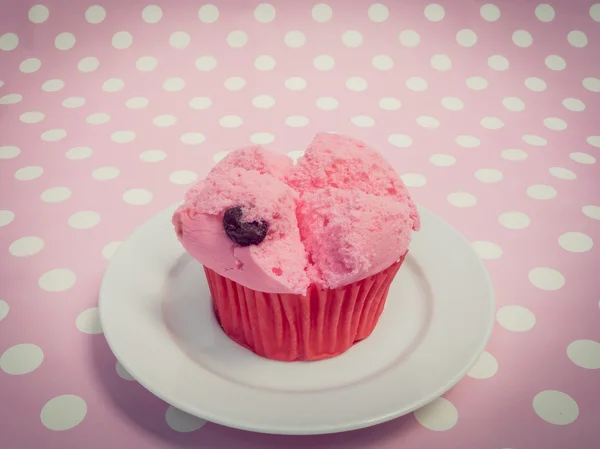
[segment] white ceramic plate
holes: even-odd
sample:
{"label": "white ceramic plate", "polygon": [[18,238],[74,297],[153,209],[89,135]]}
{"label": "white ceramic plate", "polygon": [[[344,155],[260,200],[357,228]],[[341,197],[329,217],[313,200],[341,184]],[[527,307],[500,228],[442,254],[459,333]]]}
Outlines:
{"label": "white ceramic plate", "polygon": [[322,361],[289,363],[266,360],[241,347],[225,336],[213,315],[210,296],[202,267],[186,253],[176,238],[170,220],[176,205],[163,211],[137,229],[121,246],[110,262],[101,285],[99,306],[102,328],[112,351],[130,374],[155,395],[183,411],[222,425],[259,432],[283,434],[314,434],[340,432],[374,425],[408,413],[434,400],[458,382],[477,360],[487,343],[494,321],[493,291],[486,269],[467,241],[455,229],[427,210],[421,208],[422,230],[414,235],[408,257],[391,287],[386,307],[373,334],[339,357]]}

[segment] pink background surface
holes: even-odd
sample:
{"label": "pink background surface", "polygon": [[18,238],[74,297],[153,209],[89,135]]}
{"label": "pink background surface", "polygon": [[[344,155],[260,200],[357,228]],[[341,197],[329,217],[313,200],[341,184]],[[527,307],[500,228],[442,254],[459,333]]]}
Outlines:
{"label": "pink background surface", "polygon": [[[531,1],[496,0],[493,7],[478,1],[439,0],[439,7],[424,1],[383,1],[385,7],[370,7],[373,2],[330,0],[313,10],[314,2],[273,0],[274,18],[254,1],[224,0],[201,10],[202,2],[155,0],[163,14],[156,23],[146,23],[148,1],[43,1],[47,11],[31,2],[1,0],[0,13],[0,446],[4,448],[282,448],[476,448],[480,449],[591,448],[600,445],[600,305],[598,268],[600,261],[600,172],[596,160],[600,151],[600,5],[590,1],[552,1],[550,8]],[[286,437],[254,434],[229,429],[177,413],[118,370],[97,322],[97,289],[111,254],[137,225],[181,198],[189,183],[204,175],[223,151],[255,141],[281,153],[302,150],[319,130],[341,132],[366,140],[389,158],[411,188],[416,201],[449,221],[471,240],[489,268],[497,296],[498,318],[486,355],[456,387],[425,410],[370,429],[330,436]],[[217,65],[209,70],[197,70],[196,59],[212,55]],[[163,83],[172,76],[185,80],[181,90],[165,91]],[[189,106],[194,97],[210,97],[212,105],[203,111]],[[125,105],[132,97],[146,97],[149,105],[135,110]],[[285,87],[290,76],[306,80],[303,91]],[[240,90],[227,89],[229,77],[242,77],[246,83]],[[85,104],[73,109],[62,104],[69,97],[85,97]],[[337,110],[321,110],[323,96],[337,99]],[[399,99],[400,109],[386,110],[381,98]],[[85,57],[97,57],[100,66],[85,73]],[[363,42],[341,37],[349,30],[359,31]],[[154,70],[143,70],[146,55],[157,59]],[[131,44],[112,36],[124,30],[132,36]],[[286,32],[299,30],[306,39],[286,39]],[[262,66],[261,54],[273,57],[275,67]],[[322,66],[319,54],[333,58],[333,68]],[[227,38],[235,30],[245,32],[245,41]],[[408,39],[407,29],[418,32],[419,42]],[[202,134],[193,145],[185,133]],[[132,131],[133,140],[125,142],[121,131]],[[271,104],[257,95],[269,95],[275,102]]]}

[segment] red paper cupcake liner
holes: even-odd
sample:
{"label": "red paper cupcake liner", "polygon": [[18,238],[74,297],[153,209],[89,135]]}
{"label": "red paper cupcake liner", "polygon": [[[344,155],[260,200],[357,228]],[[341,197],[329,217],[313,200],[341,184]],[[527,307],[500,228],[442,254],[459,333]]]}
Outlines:
{"label": "red paper cupcake liner", "polygon": [[372,333],[383,310],[390,285],[404,260],[406,253],[400,260],[388,268],[363,280],[335,289],[323,289],[311,284],[306,295],[264,293],[247,288],[205,267],[205,271],[214,304],[215,313],[224,331],[231,339],[262,357],[284,361],[317,360],[333,357],[346,351],[355,343],[364,339]]}

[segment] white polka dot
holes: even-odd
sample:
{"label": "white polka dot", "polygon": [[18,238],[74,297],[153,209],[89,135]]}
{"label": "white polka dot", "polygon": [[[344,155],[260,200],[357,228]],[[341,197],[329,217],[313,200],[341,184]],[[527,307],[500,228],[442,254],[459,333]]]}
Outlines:
{"label": "white polka dot", "polygon": [[307,83],[303,78],[297,77],[292,77],[285,80],[285,87],[290,90],[302,90],[306,88],[307,84]]}
{"label": "white polka dot", "polygon": [[53,92],[60,91],[65,85],[64,81],[63,81],[59,79],[54,79],[46,81],[42,85],[42,90],[46,92]]}
{"label": "white polka dot", "polygon": [[83,311],[77,316],[76,321],[76,325],[77,329],[86,334],[98,334],[102,333],[102,330],[99,318],[97,306]]}
{"label": "white polka dot", "polygon": [[105,259],[110,260],[114,255],[122,243],[121,241],[113,241],[115,242],[111,242],[104,246],[102,250],[102,254]]}
{"label": "white polka dot", "polygon": [[256,20],[262,23],[267,23],[272,22],[275,18],[276,14],[276,10],[271,4],[267,3],[262,3],[256,7],[254,12],[254,16]]}
{"label": "white polka dot", "polygon": [[15,216],[15,215],[12,211],[6,210],[0,210],[0,228],[9,224],[14,220]]}
{"label": "white polka dot", "polygon": [[481,119],[480,123],[484,128],[492,130],[500,129],[500,128],[504,127],[504,123],[497,117],[486,117],[482,119]]}
{"label": "white polka dot", "polygon": [[587,143],[595,147],[600,148],[600,136],[590,136],[586,138]]}
{"label": "white polka dot", "polygon": [[332,69],[335,65],[335,61],[334,58],[328,55],[319,55],[313,59],[313,63],[314,67],[318,70],[324,71],[328,71]]}
{"label": "white polka dot", "polygon": [[575,421],[579,414],[579,407],[575,400],[570,396],[560,391],[554,390],[546,390],[537,394],[533,400],[533,407],[536,414],[545,421],[551,424],[558,425],[566,425]]}
{"label": "white polka dot", "polygon": [[531,222],[530,218],[524,213],[520,212],[506,212],[501,214],[498,218],[500,224],[508,229],[516,230],[525,228],[529,226]]}
{"label": "white polka dot", "polygon": [[567,128],[567,123],[563,120],[556,117],[548,117],[543,120],[544,125],[548,128],[553,130],[560,131],[561,131]]}
{"label": "white polka dot", "polygon": [[444,18],[445,14],[445,10],[441,5],[437,4],[431,4],[426,6],[424,12],[425,16],[429,21],[436,22],[440,21]]}
{"label": "white polka dot", "polygon": [[545,63],[548,68],[552,70],[557,71],[564,70],[566,66],[566,64],[565,60],[561,57],[557,55],[550,55],[545,58]]}
{"label": "white polka dot", "polygon": [[452,63],[450,59],[447,55],[439,54],[433,55],[430,60],[430,63],[433,68],[440,71],[445,71],[451,69]]}
{"label": "white polka dot", "polygon": [[592,164],[596,163],[596,158],[586,153],[578,152],[572,152],[574,153],[570,153],[569,157],[574,161],[578,163],[585,164]]}
{"label": "white polka dot", "polygon": [[19,94],[8,94],[0,98],[0,104],[14,104],[18,103],[22,100],[22,96]]}
{"label": "white polka dot", "polygon": [[470,207],[474,206],[477,202],[476,197],[471,194],[464,192],[455,192],[448,195],[447,198],[448,202],[454,206],[459,207]]}
{"label": "white polka dot", "polygon": [[568,33],[567,38],[568,42],[573,46],[577,48],[581,48],[585,47],[588,43],[588,39],[585,33],[581,31],[577,30],[573,30]]}
{"label": "white polka dot", "polygon": [[433,154],[429,159],[429,160],[433,165],[441,167],[445,167],[454,165],[456,163],[456,159],[454,156],[445,154]]}
{"label": "white polka dot", "polygon": [[66,131],[63,129],[51,129],[46,131],[41,134],[41,139],[48,142],[52,142],[59,141],[65,138],[67,135]]}
{"label": "white polka dot", "polygon": [[417,124],[424,128],[431,129],[439,128],[440,124],[439,120],[438,120],[433,117],[427,116],[421,116],[416,119]]}
{"label": "white polka dot", "polygon": [[392,111],[397,110],[401,108],[401,103],[398,99],[391,97],[385,97],[381,99],[380,99],[378,104],[381,109],[388,111]]}
{"label": "white polka dot", "polygon": [[227,151],[221,151],[213,155],[212,160],[213,158],[213,162],[217,163],[224,159],[229,153],[229,151],[225,150]]}
{"label": "white polka dot", "polygon": [[195,431],[203,427],[207,422],[204,420],[186,413],[174,407],[169,406],[166,413],[166,422],[170,428],[177,432],[186,433]]}
{"label": "white polka dot", "polygon": [[569,344],[567,348],[567,354],[570,360],[575,364],[580,367],[588,369],[600,369],[600,343],[592,340],[577,340]]}
{"label": "white polka dot", "polygon": [[565,108],[571,111],[578,112],[585,110],[585,106],[586,107],[584,102],[578,99],[574,98],[565,98],[562,103]]}
{"label": "white polka dot", "polygon": [[165,152],[158,150],[149,150],[142,152],[139,156],[140,160],[144,162],[158,162],[164,160],[167,156]]}
{"label": "white polka dot", "polygon": [[338,108],[339,104],[338,100],[332,97],[321,97],[316,100],[316,104],[317,108],[318,108],[325,111],[329,111],[334,110]]}
{"label": "white polka dot", "polygon": [[528,77],[524,82],[526,87],[531,90],[536,92],[540,92],[546,90],[547,86],[544,80],[541,79],[537,77]]}
{"label": "white polka dot", "polygon": [[73,395],[61,395],[52,399],[45,404],[41,411],[40,418],[43,425],[50,430],[59,431],[67,430],[75,427],[83,421],[87,413],[87,404],[81,397]]}
{"label": "white polka dot", "polygon": [[508,69],[510,65],[508,60],[506,57],[499,55],[493,55],[488,58],[488,66],[492,69],[498,71],[504,71]]}
{"label": "white polka dot", "polygon": [[153,194],[147,190],[143,189],[130,189],[123,194],[123,199],[127,204],[136,205],[145,205],[150,203],[153,198]]}
{"label": "white polka dot", "polygon": [[44,242],[41,238],[33,236],[29,236],[27,237],[23,237],[16,240],[9,246],[9,251],[13,256],[20,257],[25,257],[33,255],[41,251],[44,247]]}
{"label": "white polka dot", "polygon": [[215,58],[211,56],[204,56],[199,58],[198,58],[195,63],[196,68],[200,71],[208,71],[212,70],[217,66],[217,62]]}
{"label": "white polka dot", "polygon": [[426,80],[420,77],[411,77],[406,80],[406,87],[411,90],[416,92],[420,92],[424,91],[428,88],[428,84]]}
{"label": "white polka dot", "polygon": [[64,32],[57,35],[55,39],[55,47],[60,50],[68,50],[72,48],[75,44],[76,40],[75,36],[71,33],[68,32]]}
{"label": "white polka dot", "polygon": [[35,179],[41,176],[44,171],[42,167],[36,166],[29,166],[18,169],[14,174],[15,179],[22,181],[26,181]]}
{"label": "white polka dot", "polygon": [[501,157],[506,160],[515,161],[520,161],[525,160],[528,156],[528,155],[525,151],[518,149],[506,149],[501,152]]}
{"label": "white polka dot", "polygon": [[588,90],[592,92],[600,92],[600,79],[592,77],[587,77],[582,81],[582,85]]}
{"label": "white polka dot", "polygon": [[274,58],[268,55],[261,55],[255,59],[254,64],[255,68],[261,71],[269,71],[274,69],[276,65],[276,62]]}
{"label": "white polka dot", "polygon": [[512,33],[512,40],[514,44],[522,48],[526,48],[531,46],[533,42],[532,35],[528,31],[524,30],[518,30]]}
{"label": "white polka dot", "polygon": [[387,20],[389,16],[389,12],[388,8],[384,5],[379,3],[376,3],[371,5],[368,9],[368,15],[369,19],[375,22],[379,23]]}
{"label": "white polka dot", "polygon": [[528,196],[534,199],[545,200],[553,198],[557,196],[557,191],[553,187],[545,185],[533,185],[528,187],[526,192]]}
{"label": "white polka dot", "polygon": [[455,406],[448,400],[440,397],[421,408],[417,409],[414,413],[416,420],[424,427],[430,430],[437,431],[447,431],[454,427],[458,421],[458,412]]}
{"label": "white polka dot", "polygon": [[[582,207],[582,212],[588,217],[593,219],[600,220],[600,206],[588,205]],[[2,218],[2,212],[4,211],[0,211],[0,226],[4,222]]]}
{"label": "white polka dot", "polygon": [[420,42],[420,35],[416,31],[408,29],[410,30],[405,30],[400,33],[399,38],[401,44],[406,47],[412,48],[417,46]]}
{"label": "white polka dot", "polygon": [[43,5],[35,5],[29,9],[28,16],[30,21],[37,24],[42,23],[48,20],[50,13],[49,9]]}
{"label": "white polka dot", "polygon": [[201,110],[208,109],[212,105],[212,101],[210,98],[206,97],[195,97],[190,100],[189,104],[190,108],[194,109],[195,110]]}
{"label": "white polka dot", "polygon": [[70,269],[54,269],[44,273],[39,279],[38,284],[44,291],[55,292],[64,291],[69,289],[76,283],[76,276]]}
{"label": "white polka dot", "polygon": [[17,157],[21,152],[20,148],[19,148],[15,146],[0,146],[0,159],[11,159]]}
{"label": "white polka dot", "polygon": [[20,121],[27,124],[31,124],[38,123],[44,120],[45,116],[46,115],[40,112],[36,111],[34,112],[27,112],[20,115]]}
{"label": "white polka dot", "polygon": [[245,87],[246,85],[246,81],[244,78],[240,77],[231,77],[227,79],[226,79],[224,83],[224,87],[228,90],[233,91],[238,91]]}
{"label": "white polka dot", "polygon": [[159,6],[155,5],[149,5],[144,8],[142,12],[142,17],[145,22],[150,24],[154,24],[159,22],[162,18],[163,14],[162,10]]}
{"label": "white polka dot", "polygon": [[225,128],[236,128],[242,125],[243,124],[243,120],[241,117],[233,115],[229,115],[221,118],[219,121],[220,126],[224,127]]}
{"label": "white polka dot", "polygon": [[133,37],[129,32],[125,31],[121,31],[114,34],[112,38],[112,46],[117,49],[127,49],[132,45],[133,41]]}
{"label": "white polka dot", "polygon": [[543,22],[549,22],[553,20],[555,16],[555,12],[552,6],[551,6],[547,4],[539,4],[535,9],[535,14],[538,19]]}
{"label": "white polka dot", "polygon": [[185,80],[181,78],[177,77],[171,77],[166,79],[163,83],[163,88],[165,91],[172,92],[182,91],[185,86]]}
{"label": "white polka dot", "polygon": [[301,150],[297,150],[286,153],[288,154],[286,155],[291,158],[294,165],[296,165],[297,164],[299,159],[304,156],[305,152]]}
{"label": "white polka dot", "polygon": [[367,81],[363,78],[359,77],[352,77],[347,79],[345,84],[346,88],[352,91],[356,92],[363,91],[367,89],[368,85]]}
{"label": "white polka dot", "polygon": [[479,146],[481,141],[477,138],[473,136],[469,135],[459,135],[455,140],[455,141],[459,146],[467,148],[474,148]]}
{"label": "white polka dot", "polygon": [[115,142],[116,143],[128,143],[133,141],[136,137],[136,133],[132,131],[126,130],[120,130],[122,131],[117,131],[112,133],[111,136],[111,141]]}
{"label": "white polka dot", "polygon": [[547,140],[539,136],[531,134],[527,134],[522,136],[522,140],[526,143],[533,146],[543,146],[547,145]]}
{"label": "white polka dot", "polygon": [[120,362],[117,362],[115,367],[117,375],[121,378],[128,381],[133,381],[135,380],[125,369]]}
{"label": "white polka dot", "polygon": [[63,106],[70,109],[75,108],[81,107],[82,106],[86,103],[86,99],[82,97],[70,97],[66,99],[62,102]]}
{"label": "white polka dot", "polygon": [[8,314],[10,309],[9,304],[2,300],[0,300],[0,321],[2,321]]}
{"label": "white polka dot", "polygon": [[158,115],[160,116],[156,116],[153,120],[153,124],[156,126],[161,127],[167,127],[172,126],[177,122],[177,118],[175,116],[171,115]]}
{"label": "white polka dot", "polygon": [[406,173],[401,176],[403,183],[408,187],[420,187],[426,185],[427,181],[425,177],[421,174],[415,173]]}
{"label": "white polka dot", "polygon": [[479,76],[475,76],[473,77],[469,77],[466,81],[466,85],[470,88],[476,90],[482,90],[488,87],[489,83],[488,82],[485,78]]}
{"label": "white polka dot", "polygon": [[498,363],[496,359],[488,351],[484,351],[481,355],[478,360],[475,364],[466,375],[470,377],[476,379],[486,379],[490,378],[494,376],[498,370]]}
{"label": "white polka dot", "polygon": [[110,78],[103,83],[102,89],[107,92],[115,92],[119,91],[123,89],[125,85],[123,80],[118,78]]}
{"label": "white polka dot", "polygon": [[119,176],[120,172],[119,168],[113,167],[102,167],[95,169],[92,173],[92,178],[96,180],[103,181],[110,180],[115,178]]}
{"label": "white polka dot", "polygon": [[89,73],[94,71],[98,68],[100,64],[98,59],[94,57],[83,57],[78,63],[78,70],[84,73]]}
{"label": "white polka dot", "polygon": [[206,4],[199,9],[198,16],[201,22],[206,23],[213,23],[217,21],[219,16],[219,9],[214,5],[210,4]]}
{"label": "white polka dot", "polygon": [[501,257],[503,253],[501,247],[493,242],[485,241],[475,241],[471,243],[473,248],[482,259],[497,259]]}
{"label": "white polka dot", "polygon": [[100,124],[104,124],[110,121],[110,115],[103,113],[94,113],[86,117],[86,121],[88,124],[92,124],[96,125]]}
{"label": "white polka dot", "polygon": [[564,286],[565,282],[564,276],[558,271],[554,269],[545,267],[539,267],[531,270],[528,275],[529,280],[534,286],[543,290],[550,291],[558,290]]}
{"label": "white polka dot", "polygon": [[550,174],[560,179],[567,180],[573,180],[577,178],[576,174],[570,170],[560,167],[551,167],[549,170]]}
{"label": "white polka dot", "polygon": [[169,45],[175,49],[181,49],[185,48],[190,44],[191,40],[191,36],[187,32],[181,31],[176,31],[171,34],[169,40]]}
{"label": "white polka dot", "polygon": [[182,143],[186,144],[187,145],[197,145],[203,143],[206,139],[204,135],[200,133],[187,133],[182,135],[180,139]]}
{"label": "white polka dot", "polygon": [[85,159],[91,156],[93,152],[92,148],[88,147],[74,147],[67,151],[65,154],[68,159],[74,160],[78,160]]}
{"label": "white polka dot", "polygon": [[600,22],[600,3],[595,3],[597,4],[592,5],[589,10],[589,14],[592,19],[597,22]]}
{"label": "white polka dot", "polygon": [[19,67],[20,71],[27,74],[32,73],[33,73],[39,70],[41,66],[41,62],[39,59],[35,58],[27,58],[20,63]]}
{"label": "white polka dot", "polygon": [[375,68],[379,70],[386,71],[392,69],[394,65],[394,61],[389,56],[385,55],[377,55],[372,58],[372,64]]}
{"label": "white polka dot", "polygon": [[361,33],[354,30],[350,30],[343,33],[342,37],[342,41],[344,45],[350,48],[356,48],[360,46],[363,42],[363,37]]}
{"label": "white polka dot", "polygon": [[515,112],[519,112],[524,110],[525,108],[525,103],[520,99],[516,97],[505,97],[503,100],[503,104],[505,108],[511,111]]}
{"label": "white polka dot", "polygon": [[146,72],[155,70],[158,64],[158,62],[156,58],[151,56],[144,56],[139,58],[138,58],[136,62],[136,68],[140,71]]}
{"label": "white polka dot", "polygon": [[66,200],[71,197],[72,193],[70,189],[66,187],[54,187],[44,190],[40,196],[41,200],[46,203],[55,203],[62,202]]}
{"label": "white polka dot", "polygon": [[13,33],[6,33],[0,36],[0,50],[5,51],[9,51],[14,50],[18,46],[19,40],[18,36]]}
{"label": "white polka dot", "polygon": [[318,22],[323,23],[330,21],[332,17],[333,12],[330,6],[326,4],[316,4],[312,9],[312,16],[314,20]]}
{"label": "white polka dot", "polygon": [[246,33],[240,30],[236,30],[229,33],[226,40],[229,46],[233,48],[240,48],[246,45],[248,41],[248,37]]}
{"label": "white polka dot", "polygon": [[255,97],[254,97],[252,101],[253,106],[258,107],[256,108],[266,109],[271,108],[275,103],[275,99],[272,97],[268,95],[259,95]]}
{"label": "white polka dot", "polygon": [[411,146],[413,142],[412,138],[407,135],[403,134],[393,134],[388,137],[388,142],[392,145],[396,147],[404,148],[409,147]]}
{"label": "white polka dot", "polygon": [[93,227],[97,225],[100,221],[100,214],[96,212],[92,211],[81,211],[74,214],[69,217],[68,222],[69,226],[76,229],[88,229]]}
{"label": "white polka dot", "polygon": [[95,5],[88,8],[85,13],[85,17],[87,21],[92,24],[98,24],[103,22],[106,16],[106,12],[104,8],[98,5]]}
{"label": "white polka dot", "polygon": [[185,185],[190,184],[196,181],[198,177],[197,173],[187,170],[182,170],[178,171],[172,172],[169,178],[170,182],[180,185]]}
{"label": "white polka dot", "polygon": [[464,104],[459,98],[455,97],[444,97],[441,101],[442,106],[447,109],[453,111],[458,111],[463,109],[464,108]]}
{"label": "white polka dot", "polygon": [[250,136],[250,139],[252,143],[259,144],[267,144],[272,142],[275,140],[275,136],[272,134],[264,132],[258,132],[260,133],[255,133]]}
{"label": "white polka dot", "polygon": [[364,115],[358,115],[360,116],[355,116],[350,119],[351,123],[358,127],[364,128],[371,127],[375,125],[375,121],[372,117]]}
{"label": "white polka dot", "polygon": [[494,169],[480,169],[475,172],[475,176],[479,181],[487,183],[493,183],[498,182],[503,179],[503,175],[501,171]]}
{"label": "white polka dot", "polygon": [[286,118],[285,122],[287,126],[294,127],[303,127],[308,125],[309,121],[308,117],[297,115],[293,116],[291,116]]}
{"label": "white polka dot", "polygon": [[473,30],[469,29],[463,29],[458,31],[456,35],[456,39],[459,44],[464,47],[471,47],[475,45],[477,41],[477,35]]}
{"label": "white polka dot", "polygon": [[42,363],[44,358],[44,354],[41,348],[33,344],[18,344],[5,350],[0,357],[0,369],[10,375],[21,375],[29,373],[37,369]]}
{"label": "white polka dot", "polygon": [[583,233],[579,232],[568,232],[563,234],[559,237],[558,242],[561,247],[567,251],[577,253],[586,252],[591,250],[593,246],[593,240],[587,235]]}
{"label": "white polka dot", "polygon": [[499,324],[504,328],[512,332],[524,332],[533,328],[536,322],[535,315],[528,309],[524,307],[516,305],[507,305],[499,309],[496,315],[496,318]]}

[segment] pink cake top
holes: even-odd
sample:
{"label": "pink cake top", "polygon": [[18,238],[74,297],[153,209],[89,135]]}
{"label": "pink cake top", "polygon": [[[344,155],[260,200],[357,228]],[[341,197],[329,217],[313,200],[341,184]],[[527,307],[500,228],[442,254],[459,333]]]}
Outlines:
{"label": "pink cake top", "polygon": [[324,288],[336,288],[364,279],[390,266],[407,251],[412,231],[419,231],[420,223],[418,212],[405,186],[389,163],[375,151],[360,141],[344,136],[321,133],[317,135],[295,167],[288,157],[269,153],[258,147],[246,147],[232,152],[211,170],[206,179],[187,191],[184,204],[174,213],[173,222],[179,239],[188,252],[205,266],[249,288],[263,292],[304,294],[311,283]]}

